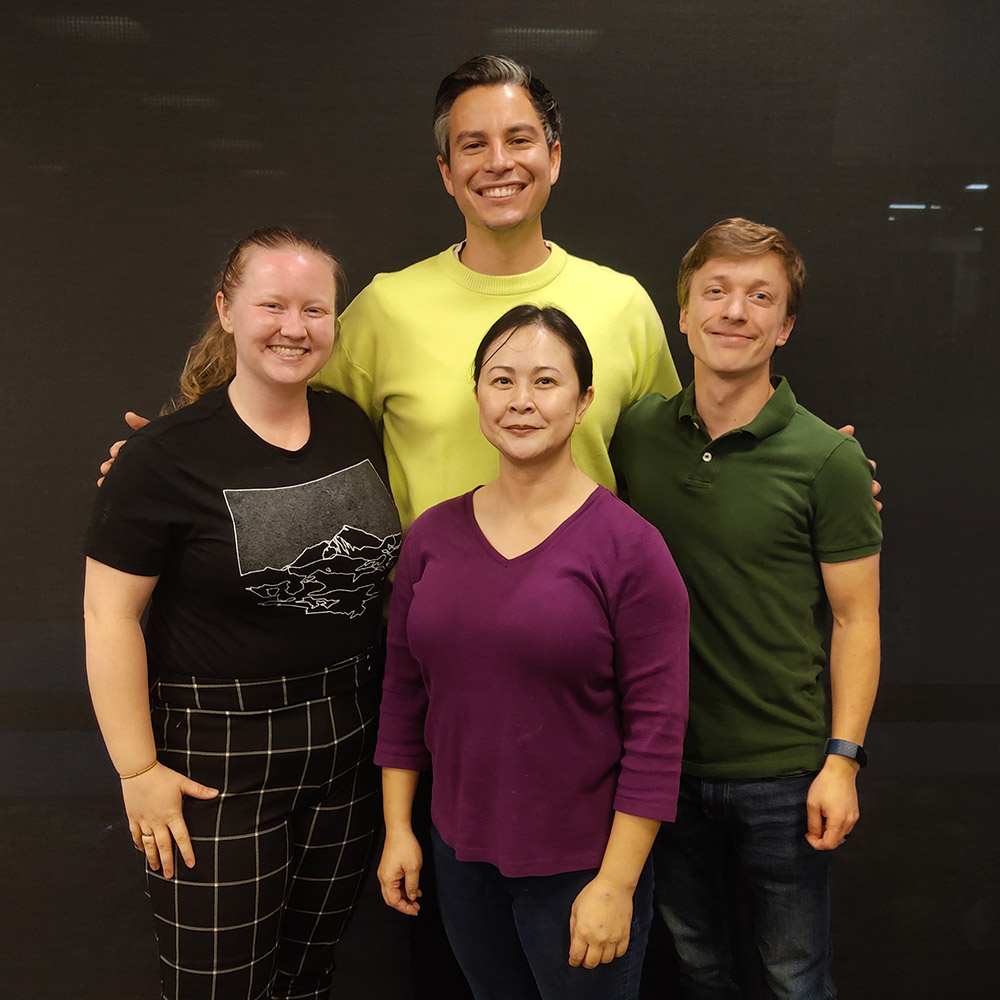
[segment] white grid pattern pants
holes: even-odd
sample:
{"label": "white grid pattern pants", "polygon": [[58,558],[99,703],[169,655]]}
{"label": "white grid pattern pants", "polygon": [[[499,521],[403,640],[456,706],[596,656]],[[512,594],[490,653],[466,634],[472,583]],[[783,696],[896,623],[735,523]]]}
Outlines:
{"label": "white grid pattern pants", "polygon": [[374,683],[367,653],[310,676],[243,681],[162,676],[150,693],[159,761],[221,792],[214,800],[185,799],[184,814],[197,860],[191,870],[177,856],[172,880],[147,869],[147,886],[155,917],[164,1000],[296,1000],[329,997],[335,949],[355,904],[371,857],[378,814],[378,769],[371,763],[377,727],[378,685]]}

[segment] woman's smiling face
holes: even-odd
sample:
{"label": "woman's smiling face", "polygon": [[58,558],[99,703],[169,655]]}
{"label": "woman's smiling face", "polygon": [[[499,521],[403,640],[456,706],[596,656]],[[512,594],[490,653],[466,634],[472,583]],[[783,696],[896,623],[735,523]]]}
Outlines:
{"label": "woman's smiling face", "polygon": [[538,324],[503,333],[495,339],[482,366],[477,384],[477,396],[482,433],[507,461],[520,465],[551,461],[569,451],[571,436],[590,404],[594,392],[590,386],[582,393],[572,354],[563,339]]}

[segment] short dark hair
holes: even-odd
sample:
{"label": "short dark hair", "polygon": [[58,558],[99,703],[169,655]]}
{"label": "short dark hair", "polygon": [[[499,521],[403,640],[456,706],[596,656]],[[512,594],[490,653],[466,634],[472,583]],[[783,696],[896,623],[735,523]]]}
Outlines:
{"label": "short dark hair", "polygon": [[677,287],[678,304],[682,309],[687,307],[692,275],[711,259],[719,258],[735,260],[775,253],[782,259],[789,286],[786,313],[790,316],[796,315],[799,309],[806,271],[802,256],[783,232],[775,228],[738,217],[720,220],[704,232],[684,256],[679,269]]}
{"label": "short dark hair", "polygon": [[445,162],[449,162],[449,135],[450,113],[455,100],[464,92],[475,87],[509,84],[523,88],[527,93],[541,122],[549,149],[560,139],[562,123],[559,107],[551,93],[539,79],[533,75],[529,67],[509,57],[500,55],[481,55],[469,59],[442,80],[436,95],[433,114],[433,131],[439,154]]}
{"label": "short dark hair", "polygon": [[593,359],[585,338],[576,323],[563,311],[553,306],[538,306],[531,304],[523,304],[514,307],[500,317],[489,329],[477,348],[473,365],[473,381],[477,386],[483,366],[496,351],[488,351],[504,335],[511,336],[520,329],[537,326],[558,337],[568,347],[579,383],[579,396],[583,396],[593,383]]}

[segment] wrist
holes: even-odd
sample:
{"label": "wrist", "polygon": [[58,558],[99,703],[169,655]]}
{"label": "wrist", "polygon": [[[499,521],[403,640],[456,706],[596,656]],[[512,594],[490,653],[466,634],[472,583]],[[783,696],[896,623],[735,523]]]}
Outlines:
{"label": "wrist", "polygon": [[832,738],[827,740],[825,747],[825,752],[828,761],[832,758],[840,758],[856,762],[858,768],[862,768],[867,764],[868,756],[863,746],[848,739]]}
{"label": "wrist", "polygon": [[631,896],[635,892],[638,882],[638,878],[633,879],[618,873],[610,873],[601,868],[591,883],[600,890],[610,893],[625,893]]}
{"label": "wrist", "polygon": [[147,773],[155,768],[158,763],[158,759],[154,758],[151,763],[134,771],[127,773],[119,773],[119,777],[121,781],[125,781]]}

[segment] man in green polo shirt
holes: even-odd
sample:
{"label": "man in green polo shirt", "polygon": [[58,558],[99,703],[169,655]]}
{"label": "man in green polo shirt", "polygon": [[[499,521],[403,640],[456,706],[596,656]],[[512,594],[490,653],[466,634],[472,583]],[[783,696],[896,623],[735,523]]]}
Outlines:
{"label": "man in green polo shirt", "polygon": [[[878,565],[882,527],[873,501],[871,468],[857,443],[798,406],[786,379],[770,377],[770,357],[792,332],[805,274],[802,258],[780,231],[741,219],[727,219],[710,228],[684,256],[678,277],[679,323],[694,357],[694,382],[671,400],[654,394],[635,404],[619,422],[611,452],[622,489],[635,509],[660,529],[689,588],[691,600],[691,703],[677,821],[663,826],[654,850],[658,905],[676,944],[685,998],[738,998],[727,912],[726,876],[733,871],[749,889],[751,922],[771,996],[789,1000],[817,1000],[836,996],[829,969],[828,853],[844,842],[859,817],[855,776],[865,762],[864,737],[877,687],[879,666]],[[823,684],[825,604],[834,612],[829,661],[832,723],[828,722]]]}

